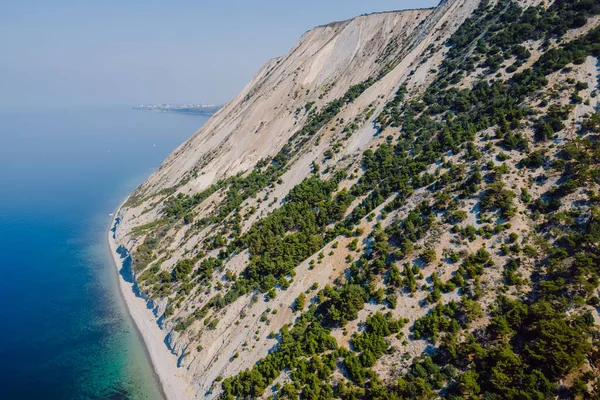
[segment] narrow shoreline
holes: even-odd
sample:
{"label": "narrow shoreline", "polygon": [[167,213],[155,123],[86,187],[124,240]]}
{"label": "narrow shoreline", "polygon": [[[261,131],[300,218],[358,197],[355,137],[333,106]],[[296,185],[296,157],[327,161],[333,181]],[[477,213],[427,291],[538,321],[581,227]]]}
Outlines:
{"label": "narrow shoreline", "polygon": [[153,371],[158,380],[163,397],[167,400],[187,400],[191,398],[183,387],[187,386],[177,378],[177,364],[176,359],[167,348],[164,342],[166,332],[158,327],[157,320],[151,310],[147,308],[147,301],[135,295],[131,284],[124,280],[120,272],[124,260],[117,251],[118,246],[112,230],[117,222],[121,208],[127,199],[114,212],[107,234],[109,251],[117,276],[119,291],[129,315],[133,321],[136,330],[142,339],[145,350],[151,362]]}

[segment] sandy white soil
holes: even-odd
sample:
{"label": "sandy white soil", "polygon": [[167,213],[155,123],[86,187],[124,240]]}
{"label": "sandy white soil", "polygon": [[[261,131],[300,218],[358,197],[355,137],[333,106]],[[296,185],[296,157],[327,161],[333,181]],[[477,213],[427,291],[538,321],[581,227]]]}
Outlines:
{"label": "sandy white soil", "polygon": [[[190,386],[181,377],[177,367],[177,360],[169,351],[164,341],[166,334],[157,324],[157,319],[147,305],[146,300],[135,295],[131,284],[125,281],[119,272],[124,260],[117,251],[119,246],[112,231],[108,232],[108,241],[110,250],[118,276],[119,287],[129,313],[142,337],[155,371],[158,376],[165,395],[170,400],[184,400],[192,398]],[[119,214],[117,213],[112,225],[113,226]]]}

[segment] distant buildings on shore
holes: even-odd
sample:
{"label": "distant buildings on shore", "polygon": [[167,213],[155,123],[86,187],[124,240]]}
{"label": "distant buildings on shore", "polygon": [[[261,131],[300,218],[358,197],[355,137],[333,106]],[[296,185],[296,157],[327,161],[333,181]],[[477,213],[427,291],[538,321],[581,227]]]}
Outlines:
{"label": "distant buildings on shore", "polygon": [[193,103],[179,104],[166,103],[164,104],[153,104],[149,105],[145,104],[141,104],[133,108],[137,110],[149,111],[172,112],[178,112],[198,114],[212,114],[222,107],[222,105],[210,104],[191,104]]}

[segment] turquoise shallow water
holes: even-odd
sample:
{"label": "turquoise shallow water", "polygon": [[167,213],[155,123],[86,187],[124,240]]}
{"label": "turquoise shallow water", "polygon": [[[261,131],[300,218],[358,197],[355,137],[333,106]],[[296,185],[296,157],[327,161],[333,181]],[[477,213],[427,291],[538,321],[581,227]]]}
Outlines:
{"label": "turquoise shallow water", "polygon": [[173,149],[187,138],[207,120],[206,116],[136,111],[125,107],[54,109],[0,109],[0,322],[0,399],[159,399],[161,392],[140,339],[118,293],[116,273],[110,259],[106,239],[111,214],[125,196],[147,177]]}

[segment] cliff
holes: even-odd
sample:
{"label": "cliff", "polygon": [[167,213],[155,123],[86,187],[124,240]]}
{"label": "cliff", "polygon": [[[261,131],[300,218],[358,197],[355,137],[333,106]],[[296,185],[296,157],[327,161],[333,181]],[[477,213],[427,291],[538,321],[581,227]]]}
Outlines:
{"label": "cliff", "polygon": [[174,186],[195,171],[199,176],[191,179],[182,190],[202,190],[217,180],[252,168],[258,160],[275,155],[295,131],[305,123],[309,114],[305,108],[308,103],[317,109],[341,96],[352,86],[366,80],[390,64],[396,63],[431,29],[432,21],[428,19],[435,10],[426,9],[372,14],[315,28],[305,33],[287,55],[268,61],[235,99],[230,102],[196,133],[170,155],[159,169],[141,187],[135,194],[143,196],[155,193],[161,189]]}
{"label": "cliff", "polygon": [[[188,384],[187,395],[197,398],[314,394],[339,397],[345,390],[366,398],[435,397],[450,394],[500,393],[485,367],[502,341],[529,371],[540,369],[549,385],[539,393],[556,393],[559,379],[585,380],[584,373],[597,367],[580,354],[593,358],[598,272],[585,266],[577,279],[592,282],[584,289],[576,285],[546,299],[547,286],[537,287],[540,280],[572,279],[554,275],[548,264],[570,268],[577,252],[598,261],[595,233],[585,233],[595,221],[595,174],[580,176],[567,167],[576,160],[597,168],[594,133],[598,128],[596,112],[598,7],[592,2],[499,1],[449,0],[432,9],[375,13],[314,28],[304,34],[287,55],[268,61],[247,86],[163,162],[119,210],[114,241],[130,250],[139,286],[158,306],[154,311],[178,367],[177,376]],[[535,318],[543,300],[557,311],[553,319],[573,328],[586,312],[588,328],[574,328],[585,344],[575,358],[558,362],[569,369],[551,371],[537,364],[560,344],[537,350],[519,348],[525,337],[545,343]],[[527,308],[531,319],[498,334],[496,322],[507,306]],[[568,248],[556,260],[552,248],[562,247],[555,221],[567,219],[563,235],[586,234],[586,248]],[[398,379],[415,386],[411,372],[425,361],[438,378],[425,378],[427,393],[410,392]],[[475,343],[491,353],[468,353],[465,343]],[[316,376],[337,391],[314,388]],[[376,385],[399,397],[382,397]],[[564,309],[565,300],[579,298]]]}

